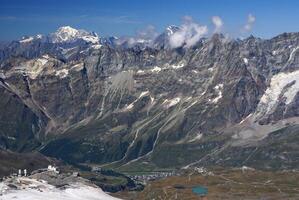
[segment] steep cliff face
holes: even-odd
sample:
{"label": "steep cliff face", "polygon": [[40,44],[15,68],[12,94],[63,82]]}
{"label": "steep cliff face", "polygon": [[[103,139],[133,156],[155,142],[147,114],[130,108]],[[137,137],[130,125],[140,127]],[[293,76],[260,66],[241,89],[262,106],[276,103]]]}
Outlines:
{"label": "steep cliff face", "polygon": [[[157,38],[153,46],[143,46],[139,44],[129,48],[125,46],[113,44],[103,39],[85,41],[86,32],[77,39],[72,37],[70,41],[65,40],[58,42],[37,38],[24,42],[15,42],[6,47],[1,56],[1,95],[10,100],[1,100],[1,105],[5,111],[0,115],[5,127],[1,133],[2,141],[7,141],[10,136],[17,134],[29,141],[43,144],[37,145],[4,142],[4,148],[16,150],[38,149],[45,154],[58,157],[73,162],[87,162],[103,164],[112,162],[116,166],[125,166],[129,164],[147,163],[152,166],[162,167],[211,164],[235,165],[254,164],[255,155],[264,160],[273,158],[271,145],[284,139],[285,130],[298,124],[298,83],[299,79],[298,66],[299,35],[295,33],[283,34],[267,41],[252,37],[242,40],[230,40],[218,33],[208,39],[201,39],[194,47],[170,49],[167,45],[167,36],[172,33],[166,32]],[[293,144],[292,150],[282,145],[275,151],[280,167],[294,167],[295,156],[291,156],[285,161],[285,153],[296,151],[297,145]],[[18,124],[9,129],[8,123],[20,120],[23,126]],[[276,165],[266,163],[263,167],[277,167]],[[290,137],[296,137],[297,132],[293,131]]]}
{"label": "steep cliff face", "polygon": [[0,95],[1,93],[0,106],[1,113],[0,120],[0,147],[5,149],[8,148],[15,151],[28,151],[33,150],[39,146],[40,146],[40,133],[42,132],[41,123],[38,116],[25,104],[23,103],[22,99],[12,92],[5,88],[8,86],[3,82],[0,82]]}

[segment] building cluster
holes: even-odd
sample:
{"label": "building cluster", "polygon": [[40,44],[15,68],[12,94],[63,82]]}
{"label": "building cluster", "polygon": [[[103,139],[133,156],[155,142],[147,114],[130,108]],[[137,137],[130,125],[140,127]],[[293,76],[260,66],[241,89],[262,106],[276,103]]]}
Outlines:
{"label": "building cluster", "polygon": [[196,167],[192,170],[195,172],[204,176],[213,176],[214,175],[213,172],[207,170],[206,168],[202,167]]}
{"label": "building cluster", "polygon": [[150,174],[136,175],[128,176],[132,179],[137,182],[144,183],[148,182],[149,181],[160,179],[176,175],[176,173],[174,172],[154,172]]}
{"label": "building cluster", "polygon": [[27,176],[28,174],[27,173],[27,169],[24,169],[22,172],[22,169],[19,169],[18,172],[18,176],[17,174],[18,177]]}
{"label": "building cluster", "polygon": [[100,173],[102,170],[102,168],[97,166],[93,166],[91,170],[91,171]]}
{"label": "building cluster", "polygon": [[48,165],[47,171],[52,172],[59,174],[59,171],[57,167],[50,165]]}
{"label": "building cluster", "polygon": [[[27,169],[18,169],[18,171],[16,172],[11,173],[9,176],[3,176],[3,178],[0,178],[0,182],[9,178],[20,177],[26,177],[35,174],[45,172],[53,173],[58,174],[60,174],[60,172],[56,166],[52,165],[48,165],[48,167],[46,168],[36,170],[29,173]],[[72,176],[79,176],[79,173],[77,172],[73,172]]]}
{"label": "building cluster", "polygon": [[9,176],[5,176],[1,179],[4,180],[8,178],[18,177],[22,177],[26,176],[24,177],[28,176],[28,172],[27,169],[22,169],[24,170],[20,169],[16,172],[18,173],[13,172],[15,173],[11,173]]}

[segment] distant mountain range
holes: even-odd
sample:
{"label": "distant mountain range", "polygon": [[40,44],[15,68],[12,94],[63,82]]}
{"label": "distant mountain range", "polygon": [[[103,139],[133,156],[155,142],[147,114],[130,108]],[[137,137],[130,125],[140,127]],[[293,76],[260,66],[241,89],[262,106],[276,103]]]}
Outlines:
{"label": "distant mountain range", "polygon": [[200,165],[241,166],[245,165],[265,169],[291,169],[299,167],[299,94],[299,33],[285,33],[271,39],[265,40],[251,36],[243,40],[228,38],[221,34],[215,34],[209,38],[201,38],[191,47],[170,48],[169,38],[181,28],[174,26],[168,27],[163,33],[152,39],[130,41],[114,37],[102,38],[96,34],[66,26],[47,36],[40,35],[29,37],[3,45],[0,51],[0,149],[21,152],[38,151],[45,155],[63,159],[68,162],[107,165],[114,168],[125,169],[142,169],[179,168]]}

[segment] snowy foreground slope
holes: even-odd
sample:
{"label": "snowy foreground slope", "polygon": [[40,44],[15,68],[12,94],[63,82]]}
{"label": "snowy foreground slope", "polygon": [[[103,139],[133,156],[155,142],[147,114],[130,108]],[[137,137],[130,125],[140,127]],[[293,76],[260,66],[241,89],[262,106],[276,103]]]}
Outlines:
{"label": "snowy foreground slope", "polygon": [[92,186],[81,183],[75,183],[66,187],[58,188],[49,184],[44,181],[40,181],[35,179],[24,177],[20,177],[18,178],[8,179],[0,183],[0,200],[61,200],[120,200],[117,198],[115,198],[107,194],[100,189]]}

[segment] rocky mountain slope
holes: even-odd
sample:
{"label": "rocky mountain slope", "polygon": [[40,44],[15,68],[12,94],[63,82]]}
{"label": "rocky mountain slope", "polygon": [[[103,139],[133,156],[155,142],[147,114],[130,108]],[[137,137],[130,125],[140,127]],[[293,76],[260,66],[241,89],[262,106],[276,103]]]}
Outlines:
{"label": "rocky mountain slope", "polygon": [[299,66],[299,33],[285,33],[268,40],[252,37],[243,40],[227,38],[220,34],[215,34],[209,38],[201,38],[191,47],[169,48],[169,37],[180,29],[172,26],[152,41],[129,46],[115,38],[101,38],[95,34],[77,30],[70,27],[63,27],[48,36],[35,36],[12,42],[1,49],[0,56],[0,91],[1,95],[0,104],[0,148],[23,152],[37,150],[48,156],[53,156],[68,161],[81,163],[110,164],[114,167],[126,167],[131,166],[153,168],[184,167],[195,165],[253,166],[263,168],[298,168],[298,140],[299,120],[298,116]]}
{"label": "rocky mountain slope", "polygon": [[49,164],[52,164],[61,165],[62,163],[54,159],[48,158],[39,153],[35,152],[31,153],[17,153],[10,151],[8,151],[0,150],[0,159],[1,157],[0,164],[0,179],[6,176],[12,175],[13,173],[17,173],[19,169],[28,169],[28,173],[35,170],[42,168],[46,168]]}

